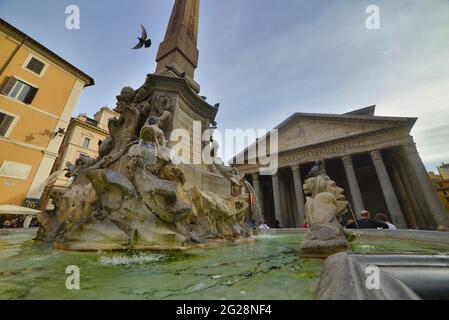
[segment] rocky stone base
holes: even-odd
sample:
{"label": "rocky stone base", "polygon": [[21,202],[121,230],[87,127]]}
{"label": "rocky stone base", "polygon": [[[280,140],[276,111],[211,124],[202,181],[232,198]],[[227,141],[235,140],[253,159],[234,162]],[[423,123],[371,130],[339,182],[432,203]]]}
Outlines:
{"label": "rocky stone base", "polygon": [[300,258],[322,258],[324,259],[331,255],[341,252],[345,252],[349,251],[349,247],[346,240],[335,240],[325,241],[317,240],[309,241],[305,240],[301,245],[300,252]]}
{"label": "rocky stone base", "polygon": [[300,258],[326,258],[331,255],[341,252],[345,252],[350,251],[350,246],[344,234],[343,228],[336,222],[335,223],[323,224],[316,224],[312,226],[310,232],[300,246]]}

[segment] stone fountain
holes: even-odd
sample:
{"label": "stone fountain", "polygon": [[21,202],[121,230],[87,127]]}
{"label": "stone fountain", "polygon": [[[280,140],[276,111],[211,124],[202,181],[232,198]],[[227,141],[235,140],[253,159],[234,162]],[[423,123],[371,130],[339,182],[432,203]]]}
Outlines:
{"label": "stone fountain", "polygon": [[307,196],[305,210],[307,219],[311,228],[304,241],[301,242],[300,249],[300,256],[303,258],[325,258],[333,254],[340,252],[349,251],[350,247],[345,235],[344,230],[338,220],[342,216],[347,212],[347,201],[343,193],[343,189],[336,186],[336,183],[325,174],[317,172],[316,174],[305,181],[304,187],[304,191]]}
{"label": "stone fountain", "polygon": [[[168,77],[149,75],[144,84],[138,91],[126,86],[117,98],[117,111],[121,116],[109,122],[110,137],[100,145],[100,156],[96,159],[86,157],[78,159],[75,165],[69,164],[67,175],[74,178],[72,185],[65,192],[56,192],[51,196],[56,210],[39,215],[41,227],[38,233],[38,240],[53,242],[63,249],[84,250],[139,248],[181,248],[194,243],[204,243],[211,239],[235,239],[252,235],[247,221],[251,214],[249,203],[250,196],[237,171],[227,166],[198,166],[172,163],[173,153],[168,144],[168,138],[176,122],[177,110],[183,102],[181,97],[159,92],[158,87],[159,81],[171,81]],[[214,184],[219,184],[222,188],[212,192]],[[187,83],[174,78],[187,90]]]}
{"label": "stone fountain", "polygon": [[207,130],[215,128],[215,117],[218,111],[218,106],[209,105],[204,97],[199,96],[199,85],[192,79],[198,62],[197,37],[199,0],[180,1],[176,0],[165,38],[161,44],[156,59],[157,63],[156,74],[148,74],[142,86],[136,90],[130,87],[124,87],[118,96],[115,110],[121,116],[110,120],[108,125],[110,137],[101,144],[98,159],[84,157],[77,160],[75,164],[68,164],[68,176],[74,178],[71,186],[65,192],[54,192],[51,197],[56,209],[39,215],[40,227],[37,239],[46,242],[51,242],[60,248],[71,250],[161,249],[184,248],[190,245],[221,239],[231,240],[250,237],[252,233],[247,221],[252,215],[250,202],[254,197],[242,181],[243,176],[231,167],[225,166],[217,157],[216,146],[211,148],[212,165],[199,162],[187,163],[179,160],[187,155],[173,151],[179,142],[171,137],[176,129],[183,129],[191,137],[195,137],[196,124],[200,127],[199,149],[192,139],[180,142],[187,149],[191,159],[201,158],[203,149],[213,142],[211,132],[209,140],[201,140]]}

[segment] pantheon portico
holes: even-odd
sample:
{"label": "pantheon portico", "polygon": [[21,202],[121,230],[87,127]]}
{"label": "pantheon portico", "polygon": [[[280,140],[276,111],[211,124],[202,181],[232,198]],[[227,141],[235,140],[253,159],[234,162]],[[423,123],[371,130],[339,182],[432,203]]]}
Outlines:
{"label": "pantheon portico", "polygon": [[277,219],[281,227],[288,228],[298,227],[303,224],[305,213],[304,207],[305,197],[303,190],[304,178],[317,160],[323,160],[326,173],[341,187],[345,189],[345,194],[356,215],[364,208],[373,214],[384,213],[400,228],[425,229],[434,229],[440,226],[449,226],[449,214],[444,207],[435,190],[419,155],[410,132],[418,118],[374,116],[375,106],[343,114],[326,114],[296,113],[277,126],[278,134],[278,158],[279,164],[277,172],[273,176],[261,175],[259,165],[247,158],[261,141],[270,143],[270,135],[260,139],[233,159],[234,165],[252,184],[259,197],[267,224],[274,226]]}

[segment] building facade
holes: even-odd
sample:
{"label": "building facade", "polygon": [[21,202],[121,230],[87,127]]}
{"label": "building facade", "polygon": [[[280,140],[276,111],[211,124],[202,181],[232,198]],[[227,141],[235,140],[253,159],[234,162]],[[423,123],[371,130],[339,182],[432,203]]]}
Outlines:
{"label": "building facade", "polygon": [[62,134],[68,125],[78,99],[83,89],[94,84],[93,79],[39,43],[0,18],[0,163],[0,204],[24,205],[31,207],[37,207],[43,190],[43,183],[48,176],[58,154],[58,150],[63,138]]}
{"label": "building facade", "polygon": [[271,176],[260,175],[258,162],[248,158],[261,144],[270,145],[270,134],[260,139],[233,159],[234,164],[252,183],[262,204],[266,221],[273,226],[276,220],[280,222],[281,227],[300,227],[305,219],[305,196],[303,190],[304,178],[316,161],[323,161],[327,175],[345,190],[345,194],[356,216],[364,209],[374,214],[385,213],[399,228],[430,229],[449,226],[449,215],[435,191],[433,185],[421,160],[410,132],[417,119],[401,117],[383,117],[374,115],[375,107],[373,106],[341,115],[335,114],[322,114],[296,113],[275,128],[278,130],[278,171]]}
{"label": "building facade", "polygon": [[434,172],[429,172],[429,175],[439,196],[441,200],[444,204],[447,210],[449,211],[449,165],[444,163],[439,167],[437,168],[439,174],[435,174]]}
{"label": "building facade", "polygon": [[443,163],[442,164],[442,165],[437,168],[440,176],[443,178],[441,179],[449,179],[449,164]]}
{"label": "building facade", "polygon": [[45,209],[50,206],[49,195],[54,190],[66,189],[70,184],[72,179],[65,176],[65,170],[67,163],[75,164],[76,160],[81,157],[98,158],[99,146],[109,135],[108,128],[108,121],[112,118],[118,117],[120,115],[106,107],[102,107],[91,119],[85,115],[80,115],[76,118],[72,118],[68,127],[62,143],[60,147],[58,156],[51,171],[52,178],[42,197],[41,209]]}

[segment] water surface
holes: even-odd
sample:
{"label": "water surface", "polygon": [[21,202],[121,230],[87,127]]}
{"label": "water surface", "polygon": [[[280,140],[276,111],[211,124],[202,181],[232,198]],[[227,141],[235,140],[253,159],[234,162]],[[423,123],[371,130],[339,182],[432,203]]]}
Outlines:
{"label": "water surface", "polygon": [[[252,242],[223,245],[213,247],[191,249],[184,252],[92,252],[88,253],[60,251],[44,245],[35,245],[33,239],[36,230],[23,230],[0,236],[0,299],[294,299],[312,299],[324,261],[313,259],[299,259],[299,246],[304,234],[272,235],[259,236]],[[449,244],[444,244],[403,240],[358,239],[351,244],[355,252],[431,252],[449,254]],[[67,275],[65,271],[68,265],[77,265],[80,269],[80,290],[67,290],[65,284]]]}
{"label": "water surface", "polygon": [[[313,297],[313,293],[324,261],[318,260],[299,261],[298,250],[301,235],[260,236],[252,242],[193,249],[183,252],[144,252],[86,253],[59,251],[43,245],[33,245],[33,233],[24,232],[0,237],[0,299],[309,299]],[[68,265],[75,265],[80,268],[81,290],[67,290],[65,286],[66,277],[65,270]]]}

